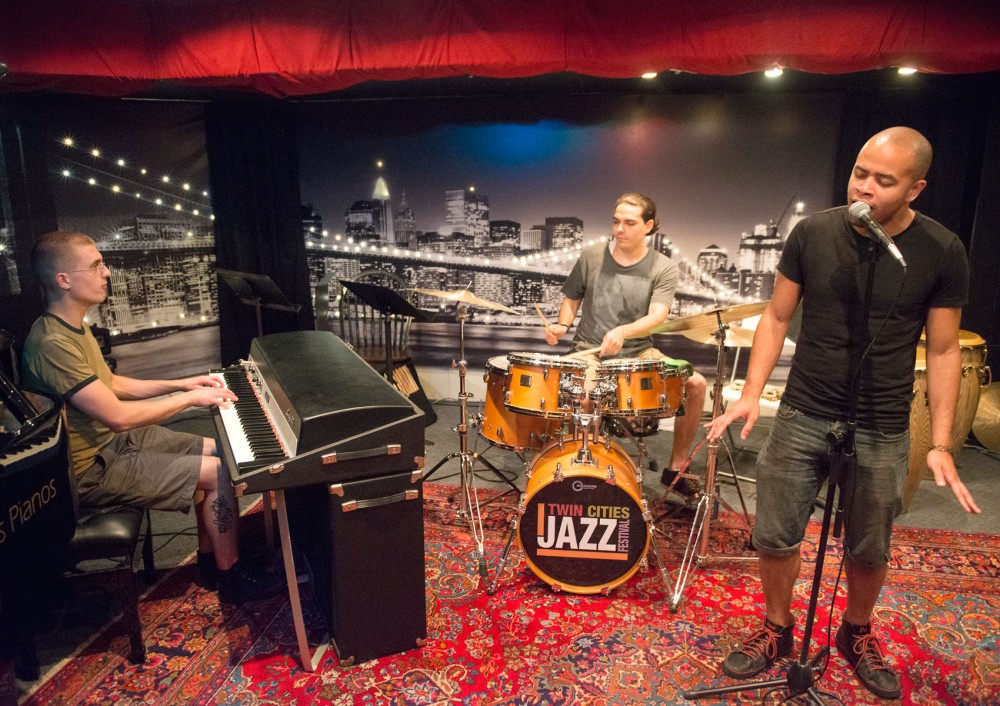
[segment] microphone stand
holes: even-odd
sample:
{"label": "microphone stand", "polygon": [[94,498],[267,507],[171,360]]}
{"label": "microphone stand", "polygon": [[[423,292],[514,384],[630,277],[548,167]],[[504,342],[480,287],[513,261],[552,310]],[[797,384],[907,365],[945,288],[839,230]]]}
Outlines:
{"label": "microphone stand", "polygon": [[867,279],[861,315],[856,323],[856,344],[849,367],[851,384],[849,399],[849,414],[843,430],[830,432],[827,436],[831,457],[828,485],[804,634],[798,661],[790,665],[784,678],[722,687],[684,691],[681,695],[686,700],[759,689],[786,688],[790,693],[787,701],[805,693],[813,704],[825,704],[815,684],[817,678],[822,676],[823,668],[818,666],[828,654],[830,647],[825,645],[810,659],[809,650],[821,583],[825,556],[836,494],[840,490],[834,537],[839,537],[839,530],[845,511],[849,514],[850,508],[845,508],[845,488],[853,479],[856,466],[856,450],[855,437],[861,377],[860,367],[868,336],[868,323],[878,250],[877,244],[873,241],[868,244],[869,253]]}

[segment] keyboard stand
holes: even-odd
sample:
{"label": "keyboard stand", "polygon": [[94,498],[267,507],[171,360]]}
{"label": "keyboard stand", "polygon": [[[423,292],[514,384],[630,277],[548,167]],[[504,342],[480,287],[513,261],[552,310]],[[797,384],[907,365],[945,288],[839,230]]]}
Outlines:
{"label": "keyboard stand", "polygon": [[311,652],[305,627],[294,559],[292,551],[286,504],[283,490],[279,489],[273,492],[276,499],[280,538],[287,585],[301,664],[304,670],[311,673],[315,671],[325,651],[330,644],[329,634],[325,634],[320,644],[315,652]]}

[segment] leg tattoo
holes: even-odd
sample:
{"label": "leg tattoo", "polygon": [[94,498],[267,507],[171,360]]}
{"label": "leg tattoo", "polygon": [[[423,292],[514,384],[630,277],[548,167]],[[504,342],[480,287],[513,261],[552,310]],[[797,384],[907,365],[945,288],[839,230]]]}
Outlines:
{"label": "leg tattoo", "polygon": [[211,506],[214,516],[213,522],[217,527],[220,534],[228,532],[234,525],[234,514],[233,510],[222,496],[218,496]]}
{"label": "leg tattoo", "polygon": [[[230,507],[231,489],[229,476],[224,464],[220,462],[217,473],[217,490],[216,497],[211,506],[214,516],[214,523],[217,527],[220,534],[226,534],[235,524],[235,514],[234,507]],[[234,502],[235,507],[235,498],[232,498]]]}

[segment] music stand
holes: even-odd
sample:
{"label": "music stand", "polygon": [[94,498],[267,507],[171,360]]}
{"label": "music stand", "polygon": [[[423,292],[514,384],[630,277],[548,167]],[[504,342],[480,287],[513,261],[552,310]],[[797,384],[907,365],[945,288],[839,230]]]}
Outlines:
{"label": "music stand", "polygon": [[418,308],[401,296],[394,290],[388,287],[367,283],[348,280],[340,280],[341,284],[360,299],[364,303],[383,315],[385,348],[385,377],[391,382],[393,378],[393,364],[390,315],[413,318],[421,321],[428,322],[433,320],[435,314]]}
{"label": "music stand", "polygon": [[301,306],[292,304],[268,275],[249,273],[217,268],[216,272],[237,296],[241,302],[255,310],[258,337],[263,336],[261,309],[266,309],[296,313],[300,310]]}

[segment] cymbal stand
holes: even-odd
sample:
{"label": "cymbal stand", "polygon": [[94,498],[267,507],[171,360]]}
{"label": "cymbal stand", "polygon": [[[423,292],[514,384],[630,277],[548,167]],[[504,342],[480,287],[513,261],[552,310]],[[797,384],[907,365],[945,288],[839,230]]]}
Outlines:
{"label": "cymbal stand", "polygon": [[[713,519],[717,519],[720,502],[733,512],[733,510],[719,495],[716,473],[720,440],[708,441],[704,489],[696,505],[695,514],[677,576],[677,580],[670,598],[670,610],[676,611],[693,570],[706,561],[710,560],[708,547]],[[726,377],[726,358],[725,347],[727,324],[723,323],[720,312],[716,312],[718,327],[714,335],[718,343],[717,366],[712,395],[713,402],[712,419],[718,418],[722,412],[722,394]],[[748,532],[750,528],[749,517],[734,467],[733,476],[743,508],[744,519]],[[734,555],[715,557],[726,560],[755,560],[756,557]]]}
{"label": "cymbal stand", "polygon": [[492,464],[474,452],[469,450],[467,435],[468,431],[468,400],[472,395],[467,392],[465,379],[469,368],[465,356],[465,322],[468,317],[468,305],[459,301],[456,308],[456,316],[459,322],[459,360],[452,365],[458,369],[460,384],[458,397],[460,402],[460,419],[455,429],[459,437],[459,451],[450,453],[443,458],[424,476],[423,481],[428,481],[445,463],[457,457],[460,461],[460,489],[461,499],[458,514],[468,518],[473,539],[476,545],[472,557],[478,560],[478,574],[483,578],[488,576],[484,552],[484,536],[480,506],[474,475],[474,464],[479,461],[516,492],[521,492],[514,484]]}

